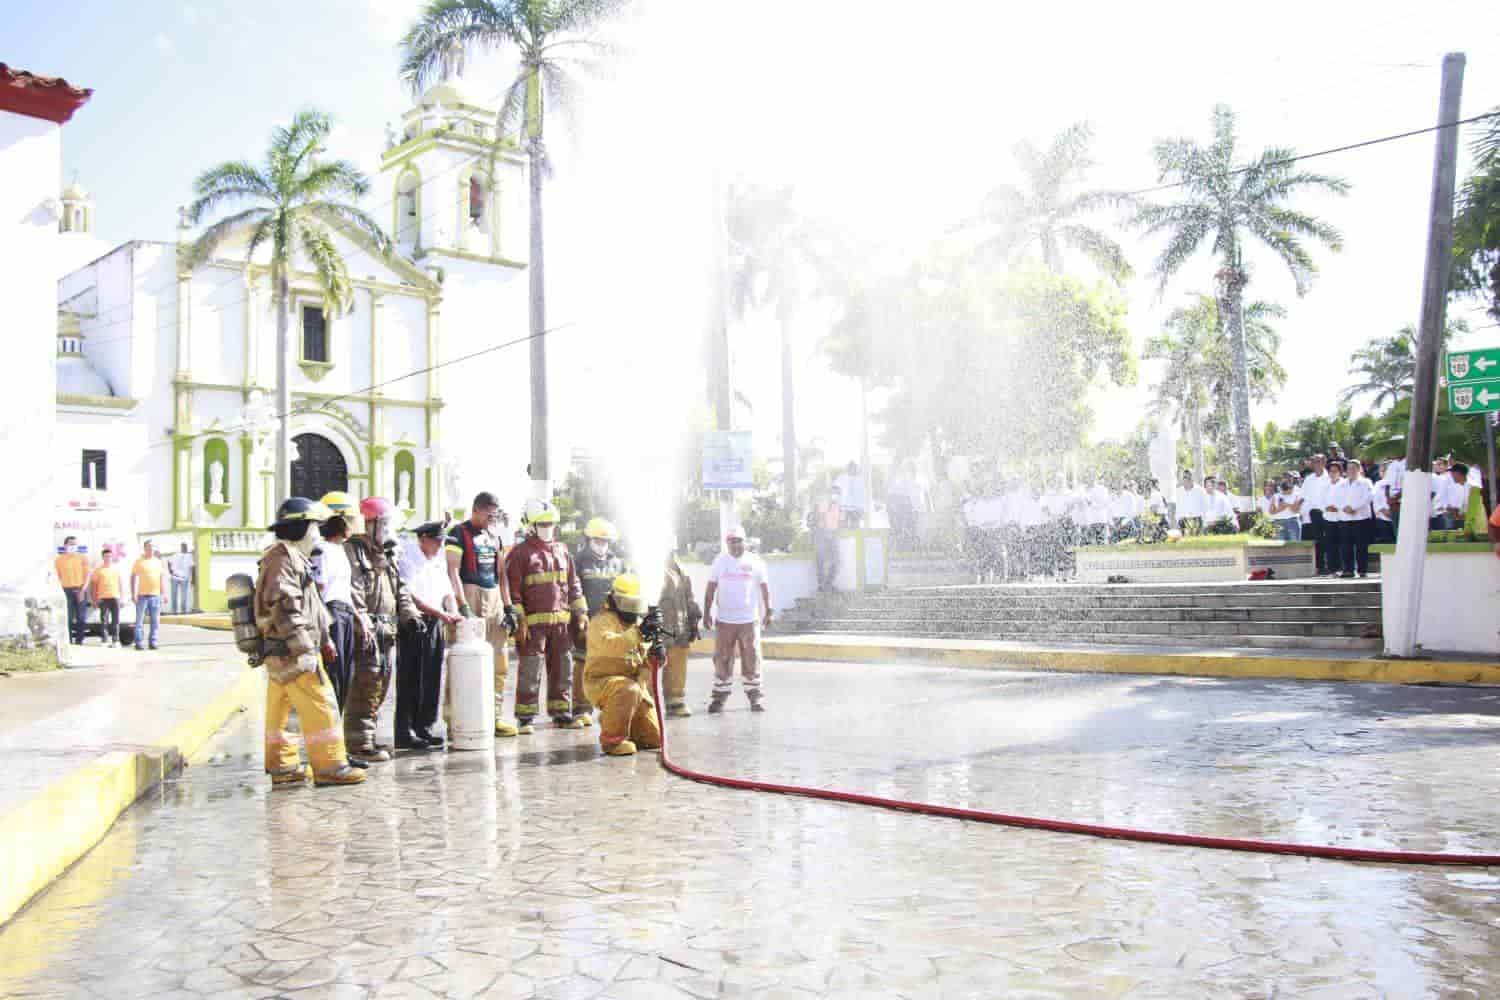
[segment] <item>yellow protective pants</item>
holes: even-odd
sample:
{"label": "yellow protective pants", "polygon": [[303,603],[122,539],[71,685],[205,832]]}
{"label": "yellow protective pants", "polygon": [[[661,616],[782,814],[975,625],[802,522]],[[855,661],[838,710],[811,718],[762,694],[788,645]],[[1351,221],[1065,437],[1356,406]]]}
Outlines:
{"label": "yellow protective pants", "polygon": [[662,681],[664,697],[668,708],[680,707],[685,705],[686,676],[689,647],[673,645],[667,648],[667,659],[663,669]]}
{"label": "yellow protective pants", "polygon": [[464,600],[475,616],[486,621],[486,641],[492,646],[493,654],[494,700],[496,720],[503,718],[503,702],[508,674],[508,646],[510,637],[502,622],[505,609],[500,599],[500,587],[482,588],[472,584],[463,584]]}
{"label": "yellow protective pants", "polygon": [[630,738],[639,749],[658,749],[661,745],[661,734],[655,712],[655,703],[644,684],[634,678],[623,676],[608,676],[600,678],[585,678],[588,699],[599,709],[600,742],[606,749]]}
{"label": "yellow protective pants", "polygon": [[[265,730],[265,767],[267,772],[292,770],[300,767],[299,744],[305,741],[308,757],[316,776],[332,774],[347,766],[341,716],[333,689],[321,667],[316,672],[303,672],[286,685],[268,678]],[[286,729],[291,711],[297,712],[303,739]]]}

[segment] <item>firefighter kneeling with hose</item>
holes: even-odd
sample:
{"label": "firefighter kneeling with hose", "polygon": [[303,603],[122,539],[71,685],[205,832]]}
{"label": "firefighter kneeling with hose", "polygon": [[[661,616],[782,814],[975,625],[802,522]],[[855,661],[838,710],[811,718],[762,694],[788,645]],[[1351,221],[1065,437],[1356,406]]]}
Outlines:
{"label": "firefighter kneeling with hose", "polygon": [[587,635],[587,654],[584,672],[585,689],[590,702],[599,709],[600,743],[606,755],[631,755],[639,749],[650,750],[661,747],[661,734],[651,691],[651,658],[659,664],[666,656],[660,610],[647,607],[638,576],[627,573],[616,577],[602,611],[590,620]]}

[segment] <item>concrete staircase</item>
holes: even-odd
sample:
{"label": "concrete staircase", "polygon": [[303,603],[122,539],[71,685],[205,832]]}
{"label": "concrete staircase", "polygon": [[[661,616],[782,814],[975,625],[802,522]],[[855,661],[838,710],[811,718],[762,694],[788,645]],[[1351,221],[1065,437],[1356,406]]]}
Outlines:
{"label": "concrete staircase", "polygon": [[905,588],[846,595],[821,595],[801,601],[778,622],[778,631],[1008,640],[1029,643],[1150,644],[1222,647],[1321,648],[1363,649],[1380,647],[1381,605],[1378,582],[1321,580],[1317,581],[1214,584],[1026,585],[982,585]]}

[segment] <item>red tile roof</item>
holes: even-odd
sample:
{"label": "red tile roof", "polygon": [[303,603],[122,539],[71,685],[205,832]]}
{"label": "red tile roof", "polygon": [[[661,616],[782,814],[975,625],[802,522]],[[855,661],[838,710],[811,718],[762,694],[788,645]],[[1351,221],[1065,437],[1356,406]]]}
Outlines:
{"label": "red tile roof", "polygon": [[75,87],[62,78],[42,76],[0,63],[0,109],[61,124],[66,122],[93,94],[92,89]]}

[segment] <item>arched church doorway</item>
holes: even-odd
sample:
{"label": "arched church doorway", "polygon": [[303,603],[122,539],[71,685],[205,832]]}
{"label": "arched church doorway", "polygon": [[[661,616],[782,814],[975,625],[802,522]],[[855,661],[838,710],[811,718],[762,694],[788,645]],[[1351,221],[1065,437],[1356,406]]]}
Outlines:
{"label": "arched church doorway", "polygon": [[328,439],[318,434],[306,433],[293,438],[298,457],[291,465],[291,494],[315,500],[332,491],[346,491],[348,487],[347,465],[339,449]]}

